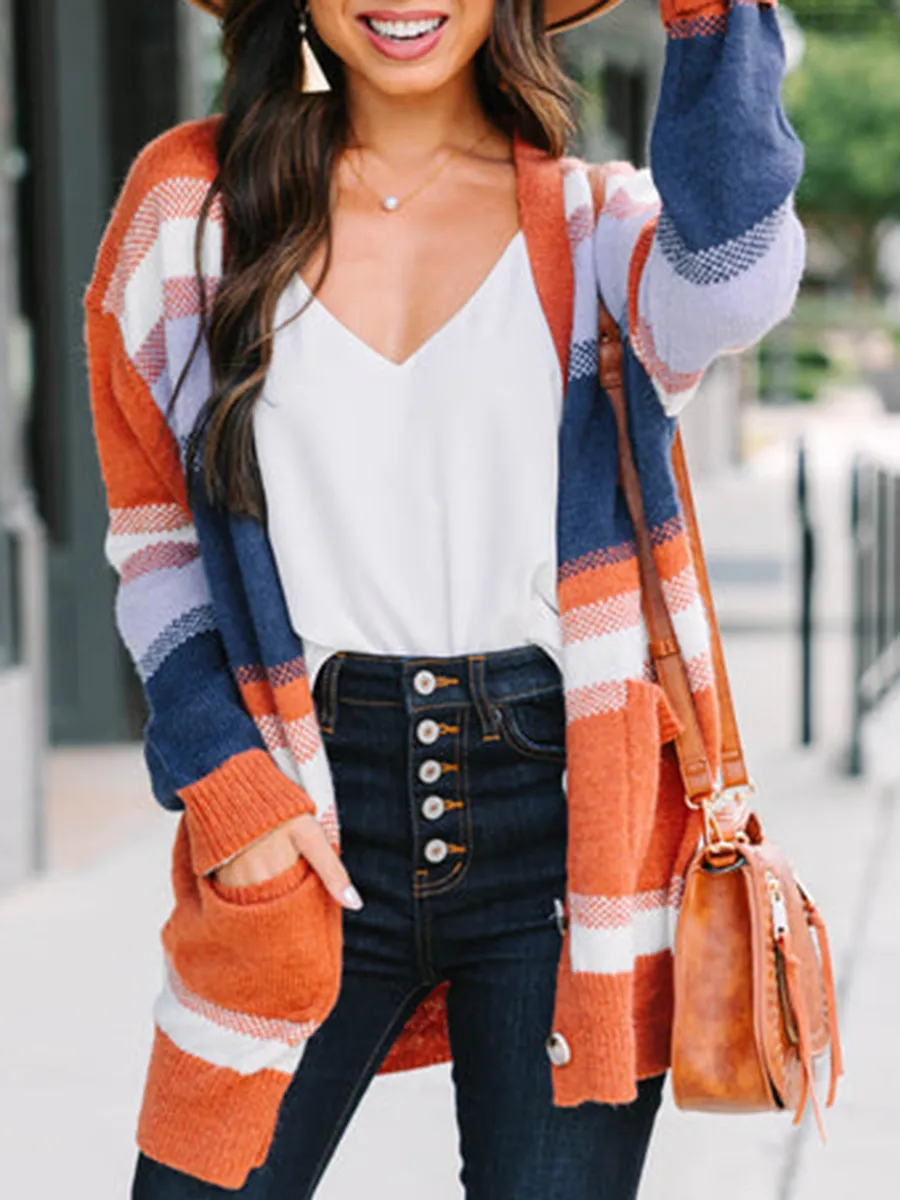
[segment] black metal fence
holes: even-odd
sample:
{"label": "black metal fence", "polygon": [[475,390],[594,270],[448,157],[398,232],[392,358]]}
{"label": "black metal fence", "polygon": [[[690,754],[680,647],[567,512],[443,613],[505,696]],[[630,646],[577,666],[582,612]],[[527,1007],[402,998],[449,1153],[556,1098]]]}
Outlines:
{"label": "black metal fence", "polygon": [[814,739],[813,710],[814,683],[813,676],[814,650],[814,610],[816,571],[816,535],[811,506],[807,449],[802,439],[797,452],[796,500],[800,534],[800,585],[799,634],[801,657],[801,702],[800,739],[802,745],[811,745]]}
{"label": "black metal fence", "polygon": [[862,730],[865,719],[900,682],[900,467],[893,468],[869,459],[861,459],[854,465],[852,495],[852,522],[854,565],[854,701],[849,767],[855,775],[862,771]]}
{"label": "black metal fence", "polygon": [[0,511],[0,670],[18,665],[21,660],[21,647],[19,601],[18,543],[11,532],[5,529]]}

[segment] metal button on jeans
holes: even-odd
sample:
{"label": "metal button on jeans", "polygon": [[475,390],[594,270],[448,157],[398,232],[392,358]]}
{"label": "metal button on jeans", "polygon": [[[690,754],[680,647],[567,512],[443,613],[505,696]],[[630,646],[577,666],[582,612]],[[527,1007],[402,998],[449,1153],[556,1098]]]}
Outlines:
{"label": "metal button on jeans", "polygon": [[430,695],[434,692],[437,682],[435,675],[431,671],[423,669],[416,673],[413,680],[413,685],[416,691],[419,695],[426,696]]}
{"label": "metal button on jeans", "polygon": [[428,718],[419,722],[417,726],[416,733],[419,742],[423,744],[430,745],[436,742],[440,736],[440,727],[437,722],[432,719]]}
{"label": "metal button on jeans", "polygon": [[545,1047],[549,1060],[554,1066],[563,1067],[571,1061],[571,1050],[565,1037],[559,1031],[554,1031],[546,1040]]}
{"label": "metal button on jeans", "polygon": [[448,851],[448,847],[446,842],[440,839],[432,839],[426,845],[424,851],[426,859],[433,864],[439,864],[447,857]]}
{"label": "metal button on jeans", "polygon": [[435,795],[431,795],[425,799],[421,807],[421,810],[426,819],[433,821],[441,817],[445,811],[445,802],[442,797]]}
{"label": "metal button on jeans", "polygon": [[424,783],[429,784],[433,784],[441,777],[442,771],[441,763],[433,759],[427,759],[420,765],[418,773],[420,780]]}

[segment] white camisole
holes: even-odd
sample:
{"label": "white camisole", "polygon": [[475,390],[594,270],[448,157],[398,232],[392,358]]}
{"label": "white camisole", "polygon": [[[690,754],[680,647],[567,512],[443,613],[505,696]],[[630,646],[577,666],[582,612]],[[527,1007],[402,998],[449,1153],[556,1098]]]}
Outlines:
{"label": "white camisole", "polygon": [[316,298],[296,321],[278,328],[310,298],[307,286],[298,276],[283,295],[277,313],[274,352],[265,390],[254,412],[254,434],[268,512],[268,529],[292,624],[303,640],[311,684],[325,659],[338,650],[396,655],[457,656],[539,643],[559,662],[560,640],[555,584],[558,433],[563,398],[558,356],[534,284],[524,239],[520,231],[467,303],[401,365],[389,361],[348,330]]}

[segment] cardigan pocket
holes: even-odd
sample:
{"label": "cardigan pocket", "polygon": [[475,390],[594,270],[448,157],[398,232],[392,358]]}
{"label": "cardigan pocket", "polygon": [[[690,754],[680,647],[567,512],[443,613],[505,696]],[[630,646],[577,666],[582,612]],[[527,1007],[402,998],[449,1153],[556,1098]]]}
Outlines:
{"label": "cardigan pocket", "polygon": [[660,762],[663,745],[676,736],[679,726],[665,692],[658,684],[639,680],[628,680],[625,729],[626,735],[628,781],[631,802],[628,808],[631,845],[639,862],[643,859],[653,830],[660,783]]}
{"label": "cardigan pocket", "polygon": [[254,904],[278,899],[299,887],[311,869],[307,861],[301,857],[295,864],[264,881],[247,885],[229,886],[221,884],[213,874],[206,876],[209,880],[212,889],[218,897],[227,903],[242,905]]}
{"label": "cardigan pocket", "polygon": [[324,1020],[337,998],[341,978],[342,911],[307,861],[301,859],[292,867],[264,883],[229,889],[210,878],[193,873],[183,821],[176,841],[173,860],[173,880],[176,904],[162,934],[170,968],[188,997],[240,1020],[245,1017],[248,1030],[272,1022],[314,1027]]}

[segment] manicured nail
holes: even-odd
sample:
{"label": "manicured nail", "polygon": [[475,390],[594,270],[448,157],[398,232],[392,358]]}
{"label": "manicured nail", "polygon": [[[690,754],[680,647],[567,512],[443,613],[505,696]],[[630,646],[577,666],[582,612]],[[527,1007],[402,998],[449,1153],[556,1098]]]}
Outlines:
{"label": "manicured nail", "polygon": [[363,901],[359,893],[353,885],[348,885],[344,890],[341,897],[343,906],[349,909],[359,911],[363,906]]}

